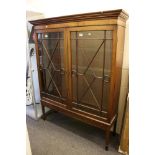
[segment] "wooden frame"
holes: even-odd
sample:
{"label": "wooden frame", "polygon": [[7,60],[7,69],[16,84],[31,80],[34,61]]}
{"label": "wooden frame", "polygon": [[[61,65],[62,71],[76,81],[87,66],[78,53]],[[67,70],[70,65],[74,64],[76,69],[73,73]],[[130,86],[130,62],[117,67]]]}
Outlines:
{"label": "wooden frame", "polygon": [[[30,23],[34,25],[34,39],[36,47],[36,51],[39,79],[40,90],[41,96],[41,101],[43,113],[43,117],[45,120],[45,106],[58,111],[65,114],[69,116],[80,120],[84,122],[103,129],[105,130],[106,138],[106,150],[108,150],[109,138],[111,128],[114,124],[114,133],[116,129],[117,110],[119,94],[121,78],[121,73],[123,53],[124,41],[125,29],[126,21],[128,17],[127,13],[122,10],[111,10],[113,11],[108,11],[92,13],[75,15],[44,19],[40,20],[30,21]],[[107,111],[104,111],[98,115],[81,109],[73,106],[72,95],[73,92],[72,87],[72,62],[71,39],[71,32],[86,31],[90,31],[93,30],[102,30],[106,32],[108,30],[112,31],[112,55],[111,62],[112,60],[111,74],[111,78],[109,96],[108,107]],[[58,101],[47,97],[51,94],[46,94],[42,89],[42,72],[40,64],[39,49],[37,34],[40,33],[47,33],[50,32],[64,32],[64,63],[65,81],[67,88],[67,99],[65,100],[65,104],[60,104],[62,103]],[[88,88],[89,90],[92,84],[88,83]],[[78,104],[78,106],[84,106],[80,108],[86,108],[85,106]],[[103,86],[103,82],[104,75],[103,73],[102,84]],[[78,51],[77,43],[76,47]],[[102,103],[100,106],[102,107]],[[78,79],[77,84],[78,86]],[[104,61],[103,64],[104,67]]]}

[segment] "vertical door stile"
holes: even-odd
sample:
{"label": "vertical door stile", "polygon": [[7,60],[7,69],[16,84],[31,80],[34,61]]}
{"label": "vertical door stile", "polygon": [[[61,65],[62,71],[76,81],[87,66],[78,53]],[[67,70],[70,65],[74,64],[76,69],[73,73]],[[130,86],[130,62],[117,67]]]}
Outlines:
{"label": "vertical door stile", "polygon": [[66,105],[68,105],[68,98],[69,94],[68,81],[68,61],[67,57],[68,53],[67,48],[67,31],[65,27],[64,29],[64,65],[65,79],[67,94],[67,98],[66,103],[67,101]]}
{"label": "vertical door stile", "polygon": [[[43,44],[39,45],[41,46],[41,51],[42,61],[42,65],[43,79],[43,91],[47,92],[46,78],[46,73],[44,65],[45,66],[44,64],[43,57],[44,57],[43,54],[44,54],[43,49]],[[41,34],[41,38],[42,40],[42,36]]]}
{"label": "vertical door stile", "polygon": [[66,99],[67,104],[66,102],[67,108],[71,109],[69,108],[71,108],[72,98],[72,90],[71,85],[72,87],[71,71],[71,55],[70,40],[70,33],[68,29],[66,27],[64,30],[64,55],[65,69],[65,73],[66,77],[65,75],[66,80],[65,80],[67,88],[67,101]]}
{"label": "vertical door stile", "polygon": [[[58,49],[59,61],[58,59],[60,66],[59,65],[60,69],[60,77],[59,79],[62,83],[62,76],[63,78],[62,73],[62,65],[61,60],[62,62],[61,58],[60,45],[60,32],[58,32],[58,42],[57,40],[58,45]],[[62,89],[63,91],[62,87],[63,86],[59,87],[60,89],[61,96],[63,93]],[[63,100],[64,99],[60,98],[61,102],[63,102]]]}
{"label": "vertical door stile", "polygon": [[109,96],[108,111],[108,122],[110,122],[112,118],[113,104],[113,100],[115,85],[115,72],[116,58],[117,42],[117,27],[115,27],[114,31],[113,29],[112,42],[112,61],[111,72],[111,76],[110,89]]}
{"label": "vertical door stile", "polygon": [[79,102],[78,93],[78,39],[77,30],[76,32],[76,92],[77,100],[77,104]]}
{"label": "vertical door stile", "polygon": [[70,31],[67,29],[66,28],[67,32],[67,53],[66,57],[68,61],[68,93],[69,91],[68,96],[68,108],[71,109],[72,107],[72,53],[71,49],[70,36]]}
{"label": "vertical door stile", "polygon": [[101,103],[101,111],[100,111],[102,114],[103,106],[103,99],[104,85],[104,76],[105,62],[105,54],[106,50],[105,52],[106,48],[106,29],[104,32],[104,46],[103,51],[104,49],[103,54],[103,62],[102,75],[102,90]]}
{"label": "vertical door stile", "polygon": [[43,77],[42,81],[43,79],[42,84],[43,84],[42,87],[42,92],[47,92],[47,83],[46,79],[47,81],[46,77],[47,75],[45,67],[46,69],[45,64],[44,58],[45,54],[43,50],[44,48],[42,42],[43,42],[42,38],[43,39],[44,32],[41,33],[40,34],[40,39],[39,37],[40,41],[37,43],[39,43],[41,48],[40,51],[41,49],[42,63],[42,71]]}
{"label": "vertical door stile", "polygon": [[[62,82],[62,74],[61,75],[62,69],[61,59],[60,46],[60,32],[58,32],[58,43],[57,41],[58,45],[58,50],[59,60],[57,60],[61,62],[59,62],[60,66],[59,65],[60,68],[60,76],[59,80]],[[63,93],[62,90],[62,86],[58,88],[60,88],[60,92],[62,96]],[[63,102],[63,99],[60,97],[61,102]],[[60,79],[61,79],[61,80],[60,80]]]}

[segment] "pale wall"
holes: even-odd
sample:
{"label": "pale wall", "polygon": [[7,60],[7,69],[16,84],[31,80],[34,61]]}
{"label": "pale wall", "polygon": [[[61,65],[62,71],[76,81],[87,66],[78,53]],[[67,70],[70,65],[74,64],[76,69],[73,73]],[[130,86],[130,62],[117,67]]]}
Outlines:
{"label": "pale wall", "polygon": [[[36,103],[40,103],[40,93],[38,81],[38,73],[37,68],[36,57],[36,53],[32,56],[31,57],[31,66],[30,68],[32,72],[31,76],[32,75],[31,79],[32,77],[33,81],[33,85],[34,93],[34,98]],[[32,20],[43,18],[44,18],[44,14],[37,12],[30,11],[26,11],[26,13],[27,21]],[[28,54],[32,48],[35,48],[35,44],[27,44],[28,48],[27,49],[27,62],[28,60]],[[28,34],[30,35],[31,30],[32,26],[29,22],[27,22],[27,26]]]}

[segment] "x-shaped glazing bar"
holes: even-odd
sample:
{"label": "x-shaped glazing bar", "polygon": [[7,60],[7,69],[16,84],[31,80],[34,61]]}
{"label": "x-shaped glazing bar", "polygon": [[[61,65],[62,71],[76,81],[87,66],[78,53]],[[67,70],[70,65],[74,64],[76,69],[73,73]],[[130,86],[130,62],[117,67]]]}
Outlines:
{"label": "x-shaped glazing bar", "polygon": [[58,40],[54,49],[52,52],[51,57],[51,62],[50,60],[47,66],[47,68],[50,66],[52,59],[56,50],[58,46],[59,40]]}
{"label": "x-shaped glazing bar", "polygon": [[49,70],[47,69],[48,72],[55,87],[60,97],[62,97],[60,92],[55,82],[54,81],[52,76]]}
{"label": "x-shaped glazing bar", "polygon": [[89,88],[92,95],[99,109],[100,109],[99,103],[98,102],[92,90],[89,83],[85,77],[84,75],[83,77],[88,87],[89,87],[91,88]]}
{"label": "x-shaped glazing bar", "polygon": [[101,44],[95,53],[92,59],[88,65],[85,71],[84,70],[84,74],[85,74],[93,61],[99,51],[105,40],[103,40]]}
{"label": "x-shaped glazing bar", "polygon": [[85,95],[95,80],[95,78],[93,78],[93,79],[89,85],[89,87],[87,87],[87,88],[79,100],[83,100],[82,99]]}
{"label": "x-shaped glazing bar", "polygon": [[48,57],[48,58],[54,69],[55,71],[56,69],[56,68],[53,63],[51,59],[47,49],[42,40],[42,44]]}

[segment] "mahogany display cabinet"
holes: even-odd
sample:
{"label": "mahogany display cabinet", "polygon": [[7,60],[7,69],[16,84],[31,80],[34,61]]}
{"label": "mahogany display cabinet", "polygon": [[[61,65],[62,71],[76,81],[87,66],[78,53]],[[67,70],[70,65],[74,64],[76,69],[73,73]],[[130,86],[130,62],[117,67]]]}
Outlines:
{"label": "mahogany display cabinet", "polygon": [[45,107],[49,108],[99,128],[104,129],[105,133],[105,147],[108,151],[109,138],[110,134],[110,130],[114,125],[114,130],[116,130],[117,111],[120,88],[123,56],[126,21],[128,19],[128,15],[125,11],[121,10],[117,10],[98,12],[81,14],[51,18],[42,19],[31,21],[30,22],[33,26],[34,31],[33,36],[36,48],[37,63],[38,69],[40,90],[43,118],[45,118]]}

